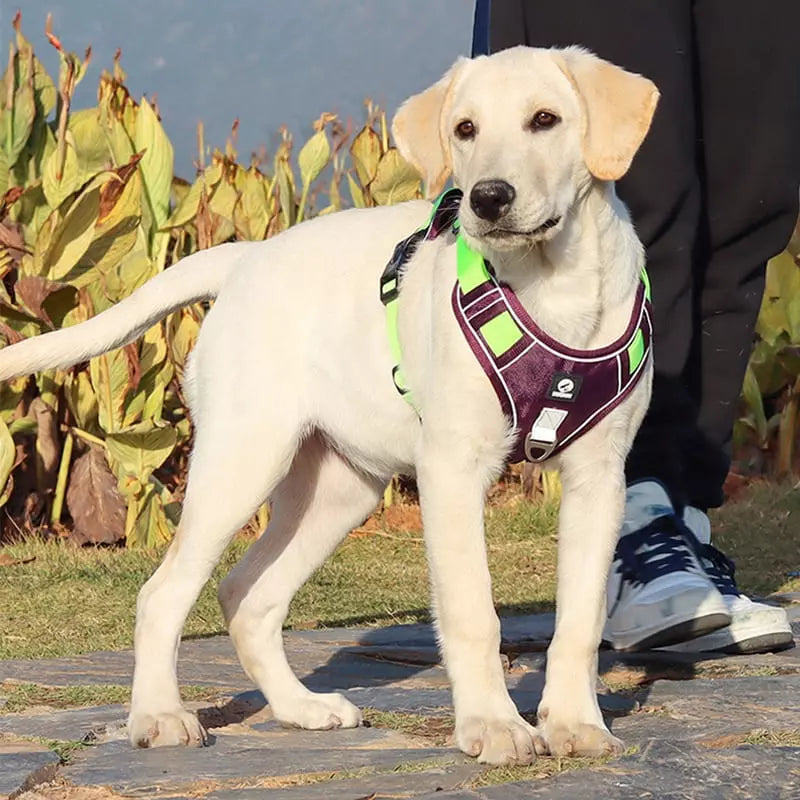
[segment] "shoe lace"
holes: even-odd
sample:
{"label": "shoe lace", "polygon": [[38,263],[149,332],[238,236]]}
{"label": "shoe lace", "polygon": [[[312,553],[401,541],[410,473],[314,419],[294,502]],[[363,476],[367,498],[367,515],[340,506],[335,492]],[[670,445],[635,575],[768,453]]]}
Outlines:
{"label": "shoe lace", "polygon": [[649,583],[657,578],[670,573],[688,570],[695,566],[692,559],[692,553],[697,553],[697,543],[691,532],[675,515],[667,515],[657,518],[646,526],[619,539],[614,557],[619,561],[616,568],[624,580],[635,586]]}
{"label": "shoe lace", "polygon": [[700,545],[700,554],[704,569],[720,592],[727,595],[739,595],[739,591],[735,581],[735,562],[711,544]]}

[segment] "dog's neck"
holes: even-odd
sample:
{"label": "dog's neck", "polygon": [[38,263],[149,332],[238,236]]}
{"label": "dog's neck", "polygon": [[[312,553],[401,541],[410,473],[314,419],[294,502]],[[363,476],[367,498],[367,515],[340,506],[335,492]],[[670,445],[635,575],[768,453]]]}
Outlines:
{"label": "dog's neck", "polygon": [[550,241],[538,244],[524,252],[487,254],[500,279],[510,284],[526,309],[543,330],[567,346],[584,349],[605,346],[620,336],[627,326],[644,259],[643,248],[636,235],[626,208],[616,195],[613,183],[594,181],[578,199],[562,231]]}

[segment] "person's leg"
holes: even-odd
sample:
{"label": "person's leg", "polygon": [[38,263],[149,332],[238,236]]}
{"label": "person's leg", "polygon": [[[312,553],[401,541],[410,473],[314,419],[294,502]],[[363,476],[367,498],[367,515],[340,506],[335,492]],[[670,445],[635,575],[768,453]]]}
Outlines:
{"label": "person's leg", "polygon": [[791,630],[784,611],[742,597],[733,579],[732,564],[710,545],[710,526],[704,510],[722,504],[724,480],[730,464],[730,440],[764,286],[765,262],[785,247],[797,219],[800,171],[800,53],[793,44],[794,31],[800,27],[800,5],[794,0],[776,0],[767,15],[744,0],[695,0],[695,22],[703,145],[702,164],[705,213],[700,231],[703,259],[697,275],[695,342],[686,377],[700,406],[697,431],[685,450],[687,498],[686,521],[701,542],[704,567],[724,595],[732,621],[730,626],[680,646],[684,650],[762,651],[792,644]]}
{"label": "person's leg", "polygon": [[601,57],[652,79],[662,94],[652,127],[628,174],[617,185],[617,191],[630,208],[635,226],[647,249],[647,264],[653,290],[655,377],[652,403],[625,467],[629,486],[623,527],[608,590],[609,621],[605,636],[620,650],[669,644],[717,628],[730,620],[722,598],[704,572],[694,552],[692,537],[673,510],[684,505],[688,493],[684,480],[684,443],[694,438],[696,411],[684,374],[692,343],[694,258],[700,215],[701,185],[697,167],[696,99],[693,42],[692,3],[657,0],[565,0],[556,4],[509,0],[495,0],[491,7],[490,46],[492,51],[520,44],[536,46],[584,45]]}
{"label": "person's leg", "polygon": [[766,261],[786,247],[797,219],[800,176],[800,51],[795,40],[800,26],[800,4],[795,0],[774,0],[768,12],[747,0],[695,0],[696,43],[702,117],[704,216],[701,227],[701,244],[704,256],[699,276],[695,353],[688,376],[699,405],[698,439],[690,443],[686,455],[688,503],[702,509],[719,506],[723,501],[722,486],[729,466],[731,434],[762,295]]}
{"label": "person's leg", "polygon": [[603,58],[652,79],[662,93],[653,124],[627,175],[617,185],[618,194],[629,207],[638,233],[647,249],[647,267],[653,290],[655,379],[652,403],[627,462],[627,480],[656,479],[664,485],[673,503],[681,507],[686,501],[682,443],[693,439],[697,411],[683,377],[692,341],[692,324],[694,253],[700,214],[701,189],[696,167],[697,138],[695,116],[693,38],[691,2],[664,2],[660,0],[567,0],[546,4],[525,0],[495,0],[491,4],[489,44],[492,52],[519,44],[548,47],[581,44]]}

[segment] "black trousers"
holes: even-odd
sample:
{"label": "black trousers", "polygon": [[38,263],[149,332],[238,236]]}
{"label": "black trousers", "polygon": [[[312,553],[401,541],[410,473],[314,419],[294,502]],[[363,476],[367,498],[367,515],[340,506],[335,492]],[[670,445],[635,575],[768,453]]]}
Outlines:
{"label": "black trousers", "polygon": [[618,184],[618,193],[628,206],[645,247],[653,292],[655,380],[652,403],[627,461],[628,481],[651,477],[663,481],[677,507],[689,504],[704,509],[722,504],[724,480],[729,467],[732,429],[763,291],[766,261],[785,247],[797,218],[800,175],[800,0],[555,0],[492,0],[477,0],[475,46],[498,50],[515,45],[554,46],[581,44],[607,60],[653,79],[662,93],[652,127],[628,174]]}

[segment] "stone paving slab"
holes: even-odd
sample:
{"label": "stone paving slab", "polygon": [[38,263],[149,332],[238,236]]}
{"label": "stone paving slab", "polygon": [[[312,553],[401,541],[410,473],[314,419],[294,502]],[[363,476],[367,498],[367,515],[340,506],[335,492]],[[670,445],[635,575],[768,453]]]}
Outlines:
{"label": "stone paving slab", "polygon": [[800,748],[776,748],[768,751],[751,747],[742,747],[720,753],[701,752],[690,747],[681,747],[668,743],[655,744],[640,754],[622,758],[604,768],[563,773],[547,781],[516,782],[482,789],[431,793],[423,796],[418,800],[528,800],[532,798],[547,798],[554,800],[667,800],[795,800],[800,796]]}
{"label": "stone paving slab", "polygon": [[29,745],[22,746],[18,745],[6,752],[7,746],[0,745],[0,798],[4,798],[28,789],[38,784],[51,780],[56,774],[60,760],[57,755],[43,746]]}
{"label": "stone paving slab", "polygon": [[341,731],[329,731],[325,737],[328,745],[310,748],[299,746],[272,747],[268,737],[248,735],[217,735],[211,746],[203,748],[159,748],[151,750],[133,750],[127,742],[117,741],[102,744],[78,754],[73,762],[62,770],[62,776],[76,785],[104,785],[126,795],[149,797],[159,792],[202,791],[203,784],[211,791],[227,783],[255,783],[264,778],[286,778],[296,775],[360,770],[367,767],[390,769],[404,763],[462,759],[458,755],[435,748],[414,747],[406,741],[403,747],[349,747],[336,741]]}
{"label": "stone paving slab", "polygon": [[[382,629],[303,631],[286,634],[288,658],[309,688],[342,691],[358,706],[430,718],[437,740],[380,728],[319,732],[285,729],[272,720],[270,709],[242,672],[229,639],[221,636],[186,641],[181,646],[179,673],[184,684],[204,685],[218,690],[217,700],[191,703],[212,735],[210,748],[131,750],[124,733],[125,705],[0,715],[0,734],[95,743],[73,753],[71,764],[59,768],[59,777],[77,786],[107,786],[128,796],[150,797],[167,792],[173,800],[183,795],[218,800],[359,800],[363,798],[510,798],[523,797],[716,798],[743,797],[800,799],[794,781],[800,780],[797,748],[740,747],[751,730],[762,729],[777,733],[800,730],[800,648],[773,655],[730,657],[659,652],[640,654],[600,653],[601,670],[613,685],[631,684],[625,691],[600,690],[599,701],[615,734],[640,751],[589,770],[577,769],[550,779],[532,780],[472,790],[460,788],[482,778],[486,770],[447,745],[435,745],[447,730],[434,718],[452,715],[451,695],[430,625],[411,625]],[[511,694],[521,711],[536,711],[543,686],[546,642],[552,632],[552,614],[503,620],[503,662]],[[131,652],[91,654],[67,659],[0,662],[0,678],[54,685],[128,684],[133,658]],[[9,775],[7,794],[50,776],[58,758],[50,752],[29,753],[23,746],[1,754],[14,771],[0,763],[0,775]],[[751,789],[743,778],[748,769],[765,777]],[[800,628],[800,606],[788,607]]]}
{"label": "stone paving slab", "polygon": [[452,790],[468,783],[482,770],[477,764],[470,763],[438,767],[420,772],[380,774],[352,780],[345,779],[288,788],[251,788],[213,792],[207,796],[207,800],[366,800],[402,800],[406,798],[415,798],[422,794]]}
{"label": "stone paving slab", "polygon": [[127,710],[121,705],[105,705],[34,714],[16,714],[0,715],[0,733],[5,733],[28,737],[39,737],[52,740],[71,741],[78,741],[98,735],[105,735],[109,729],[121,729],[127,716]]}

